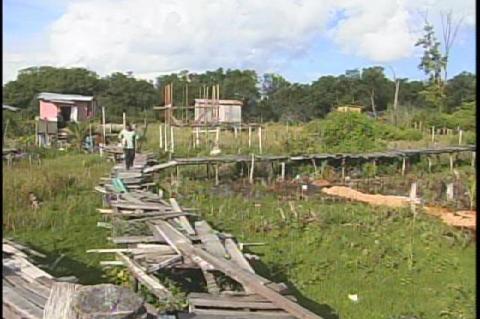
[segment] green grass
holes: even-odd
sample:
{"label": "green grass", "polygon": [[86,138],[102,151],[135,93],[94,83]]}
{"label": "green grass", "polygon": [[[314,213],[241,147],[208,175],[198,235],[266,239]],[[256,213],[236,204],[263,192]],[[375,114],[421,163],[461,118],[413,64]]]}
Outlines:
{"label": "green grass", "polygon": [[[47,260],[42,262],[51,266],[60,255],[64,254],[55,267],[45,269],[56,276],[76,275],[84,284],[94,283],[100,281],[103,273],[98,264],[102,256],[94,254],[86,254],[86,249],[106,247],[109,245],[106,238],[109,234],[107,230],[96,227],[96,223],[102,219],[96,209],[102,206],[101,196],[92,189],[98,184],[100,177],[107,175],[111,168],[111,164],[97,156],[82,154],[69,153],[55,157],[43,159],[40,165],[30,165],[28,161],[17,162],[11,167],[3,166],[3,229],[5,237],[11,237],[32,247],[48,255]],[[31,208],[28,196],[29,192],[33,192],[42,202],[40,209],[36,211]]]}
{"label": "green grass", "polygon": [[[306,201],[294,201],[293,205],[297,217],[287,202],[281,200],[272,192],[259,186],[241,195],[236,195],[224,185],[213,191],[211,183],[191,181],[180,186],[180,193],[187,196],[180,203],[186,206],[200,208],[203,216],[217,229],[234,234],[240,242],[265,242],[266,246],[249,248],[252,252],[261,256],[261,263],[254,266],[261,275],[275,280],[287,282],[301,303],[328,318],[336,318],[335,313],[342,319],[383,318],[399,318],[403,315],[413,315],[417,318],[475,318],[475,247],[470,242],[471,236],[443,224],[437,219],[419,213],[415,219],[409,210],[396,210],[384,208],[374,208],[361,204],[332,203],[318,195]],[[357,294],[360,300],[356,303],[348,298],[348,294]],[[281,210],[287,219],[282,219]],[[313,213],[316,217],[310,220]]]}

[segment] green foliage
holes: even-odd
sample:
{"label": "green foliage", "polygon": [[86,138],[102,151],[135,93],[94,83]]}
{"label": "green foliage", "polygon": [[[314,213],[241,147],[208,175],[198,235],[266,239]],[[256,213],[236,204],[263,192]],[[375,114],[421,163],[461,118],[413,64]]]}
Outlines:
{"label": "green foliage", "polygon": [[[325,317],[334,312],[341,318],[437,318],[443,315],[447,318],[475,318],[475,283],[470,279],[475,277],[475,244],[463,244],[462,231],[453,229],[435,218],[424,214],[418,214],[412,228],[412,215],[408,209],[393,209],[341,202],[330,202],[323,196],[313,195],[306,201],[294,201],[289,203],[280,199],[280,195],[273,192],[256,191],[257,186],[248,192],[256,195],[251,197],[213,192],[209,183],[191,181],[179,191],[186,196],[182,205],[198,207],[204,217],[217,229],[233,234],[241,242],[265,242],[265,246],[251,247],[249,252],[260,255],[262,262],[253,264],[259,274],[275,281],[288,282],[295,296],[300,300],[310,299],[309,308]],[[348,294],[359,294],[359,303],[350,302]],[[447,233],[453,235],[453,245],[449,245],[445,237]],[[411,269],[408,258],[412,258]]]}
{"label": "green foliage", "polygon": [[440,84],[441,78],[441,72],[445,67],[447,62],[445,58],[440,51],[440,42],[436,38],[433,26],[426,21],[424,28],[424,36],[416,42],[415,46],[420,46],[424,49],[424,53],[421,59],[421,62],[418,67],[419,69],[424,71],[426,75],[428,75],[431,82],[436,82],[434,83]]}
{"label": "green foliage", "polygon": [[378,129],[374,120],[370,119],[365,114],[353,113],[331,112],[326,118],[323,126],[322,143],[326,149],[336,152],[348,152],[369,151],[381,148],[385,145],[380,141],[380,137]]}

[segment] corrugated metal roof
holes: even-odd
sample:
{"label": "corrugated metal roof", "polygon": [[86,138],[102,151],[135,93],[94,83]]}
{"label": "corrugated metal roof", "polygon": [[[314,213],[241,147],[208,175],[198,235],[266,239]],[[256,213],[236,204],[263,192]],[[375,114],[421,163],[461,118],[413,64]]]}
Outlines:
{"label": "corrugated metal roof", "polygon": [[75,95],[71,94],[61,94],[55,93],[43,92],[37,95],[38,100],[39,99],[50,100],[48,101],[55,100],[78,101],[91,101],[95,98],[92,96]]}
{"label": "corrugated metal roof", "polygon": [[13,111],[15,112],[20,110],[20,108],[15,107],[8,105],[2,104],[2,110],[6,110]]}

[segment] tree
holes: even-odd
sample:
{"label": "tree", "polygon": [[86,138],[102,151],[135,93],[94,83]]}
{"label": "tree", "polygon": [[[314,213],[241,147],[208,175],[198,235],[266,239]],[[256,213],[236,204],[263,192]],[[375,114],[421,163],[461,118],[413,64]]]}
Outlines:
{"label": "tree", "polygon": [[415,46],[420,46],[424,49],[424,53],[418,66],[418,68],[424,71],[427,76],[429,76],[430,81],[441,85],[441,71],[445,68],[446,62],[445,57],[441,53],[439,47],[440,47],[440,43],[436,38],[433,26],[426,20],[424,28],[425,35],[416,42]]}
{"label": "tree", "polygon": [[444,62],[444,81],[447,81],[447,75],[448,59],[455,40],[457,35],[458,30],[463,20],[462,16],[458,21],[454,22],[453,19],[453,13],[451,9],[448,13],[441,13],[442,31],[444,46],[444,58],[443,56]]}

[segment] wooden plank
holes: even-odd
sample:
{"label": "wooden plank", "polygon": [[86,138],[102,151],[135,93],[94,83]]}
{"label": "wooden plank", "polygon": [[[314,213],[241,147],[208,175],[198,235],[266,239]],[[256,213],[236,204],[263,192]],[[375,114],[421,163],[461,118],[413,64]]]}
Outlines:
{"label": "wooden plank", "polygon": [[270,302],[261,302],[232,300],[232,298],[228,299],[201,299],[195,298],[197,299],[189,299],[189,304],[194,307],[195,310],[199,308],[221,308],[226,309],[231,308],[235,309],[236,308],[258,310],[280,310],[282,309],[275,305]]}
{"label": "wooden plank", "polygon": [[26,299],[17,293],[14,288],[3,284],[3,291],[2,295],[3,299],[3,304],[9,307],[13,312],[21,315],[21,318],[30,319],[39,319],[43,317],[43,309],[39,307],[30,301]]}
{"label": "wooden plank", "polygon": [[218,237],[210,226],[206,221],[199,221],[195,223],[195,228],[202,243],[206,250],[215,256],[222,258],[224,258],[227,254],[224,247]]}
{"label": "wooden plank", "polygon": [[[258,318],[291,319],[295,319],[295,317],[290,315],[285,312],[277,311],[254,311],[250,312],[246,311],[232,311],[224,310],[202,309],[195,309],[195,314],[205,314],[209,316],[214,315],[221,315],[225,318],[229,318],[227,316],[233,319],[233,318],[237,319],[242,318],[249,319]],[[195,318],[197,317],[192,317]]]}
{"label": "wooden plank", "polygon": [[44,319],[66,319],[75,318],[76,316],[73,310],[72,304],[74,293],[82,286],[76,284],[61,282],[56,282],[53,286],[49,297],[44,309],[43,316]]}
{"label": "wooden plank", "polygon": [[[192,235],[196,235],[195,231],[188,220],[185,216],[180,216],[177,221],[187,233],[187,234]],[[172,207],[172,210],[176,213],[182,213],[182,211],[175,198],[170,198],[169,200]]]}
{"label": "wooden plank", "polygon": [[117,253],[117,255],[120,259],[127,267],[132,274],[144,285],[155,295],[160,299],[164,299],[169,297],[171,295],[169,291],[161,284],[157,278],[149,275],[137,264],[122,253]]}
{"label": "wooden plank", "polygon": [[225,238],[225,248],[227,252],[230,256],[232,261],[239,265],[242,268],[252,273],[256,273],[255,272],[250,264],[243,255],[236,244],[233,239],[229,238]]}
{"label": "wooden plank", "polygon": [[111,237],[109,238],[113,243],[118,244],[125,244],[144,243],[150,243],[157,242],[166,243],[164,240],[160,241],[153,236],[120,236],[118,237]]}
{"label": "wooden plank", "polygon": [[162,224],[161,228],[165,236],[169,238],[184,255],[191,256],[196,263],[198,259],[202,260],[211,265],[216,269],[222,272],[252,291],[264,297],[294,316],[303,319],[317,319],[321,317],[304,308],[261,283],[258,276],[238,267],[235,263],[219,258],[204,250],[193,246],[184,236],[175,232],[171,225],[164,222],[157,225]]}

